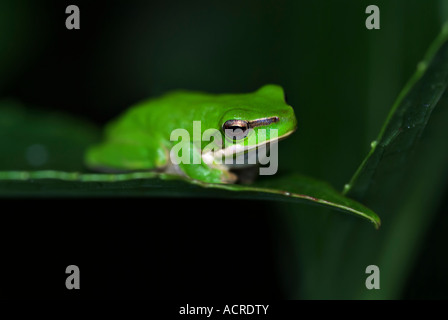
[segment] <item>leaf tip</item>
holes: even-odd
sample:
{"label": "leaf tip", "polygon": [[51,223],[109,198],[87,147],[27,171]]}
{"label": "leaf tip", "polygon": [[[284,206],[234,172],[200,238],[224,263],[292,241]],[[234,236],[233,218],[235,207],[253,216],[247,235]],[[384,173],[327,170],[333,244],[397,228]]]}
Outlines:
{"label": "leaf tip", "polygon": [[381,221],[379,217],[377,215],[376,218],[372,221],[374,225],[376,230],[380,230],[379,229],[381,226]]}

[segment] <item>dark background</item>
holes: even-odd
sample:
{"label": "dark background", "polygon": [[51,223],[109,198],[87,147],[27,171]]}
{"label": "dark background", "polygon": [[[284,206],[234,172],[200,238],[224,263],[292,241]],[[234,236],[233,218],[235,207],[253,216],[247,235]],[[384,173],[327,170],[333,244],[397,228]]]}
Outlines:
{"label": "dark background", "polygon": [[[0,5],[0,97],[14,98],[31,107],[63,111],[102,125],[139,100],[178,88],[216,92],[250,92],[267,83],[278,83],[286,89],[289,103],[294,106],[299,123],[299,131],[280,148],[281,170],[295,170],[330,182],[339,189],[347,182],[367,152],[370,141],[375,138],[394,100],[439,31],[444,14],[442,1],[193,1],[110,1],[106,2],[24,1],[2,1]],[[39,199],[1,200],[2,224],[2,277],[0,288],[2,297],[63,298],[67,297],[100,298],[130,297],[139,298],[290,298],[287,288],[293,281],[301,291],[297,273],[301,272],[300,262],[295,261],[296,272],[287,274],[288,252],[296,249],[279,215],[282,209],[276,203],[214,199],[167,199]],[[446,298],[446,232],[448,203],[442,199],[438,211],[416,253],[400,298]],[[72,263],[81,268],[81,290],[77,292],[65,290],[65,268]],[[365,7],[376,3],[381,9],[381,30],[368,31],[365,27]],[[81,13],[81,30],[65,29],[65,8],[70,4],[78,5]],[[297,206],[297,214],[306,214],[306,206]],[[348,221],[357,218],[340,216]]]}

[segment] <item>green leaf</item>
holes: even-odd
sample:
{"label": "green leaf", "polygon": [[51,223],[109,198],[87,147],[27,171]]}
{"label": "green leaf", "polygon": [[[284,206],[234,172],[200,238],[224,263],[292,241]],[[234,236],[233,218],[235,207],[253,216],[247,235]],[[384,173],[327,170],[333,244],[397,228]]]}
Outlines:
{"label": "green leaf", "polygon": [[[362,205],[342,195],[326,183],[296,174],[285,176],[266,177],[251,185],[210,184],[176,176],[151,172],[142,172],[122,174],[109,174],[81,173],[83,153],[87,146],[98,139],[98,130],[80,120],[52,113],[48,114],[36,112],[32,113],[14,102],[4,102],[0,108],[0,127],[3,139],[0,139],[0,148],[10,151],[2,154],[9,156],[0,158],[0,166],[25,170],[0,171],[0,197],[52,197],[56,196],[75,197],[103,196],[108,197],[128,196],[135,197],[199,197],[236,198],[298,202],[323,206],[360,216],[370,221],[378,228],[381,220],[374,212]],[[39,165],[45,169],[56,167],[65,171],[53,170],[29,171],[37,163],[30,162],[29,147],[37,145],[45,150],[47,161]],[[77,172],[66,172],[74,168]]]}
{"label": "green leaf", "polygon": [[63,196],[80,196],[87,197],[110,196],[117,197],[121,196],[132,197],[199,197],[232,198],[297,202],[326,206],[344,212],[356,214],[374,223],[377,229],[380,225],[380,219],[375,213],[357,202],[343,196],[327,184],[308,177],[296,175],[285,177],[266,179],[253,185],[211,184],[176,176],[151,172],[141,172],[121,174],[105,174],[73,173],[58,171],[2,171],[0,175],[0,196],[14,197],[21,196],[42,196],[46,197]]}
{"label": "green leaf", "polygon": [[[344,187],[344,193],[358,199],[363,199],[372,184],[383,181],[388,180],[391,174],[406,168],[407,161],[412,154],[427,124],[432,112],[447,88],[448,82],[448,24],[446,24],[438,37],[430,47],[423,60],[417,65],[417,70],[398,96],[376,140],[372,142],[370,152],[364,160],[349,183]],[[377,184],[383,187],[385,185]]]}
{"label": "green leaf", "polygon": [[[373,232],[356,222],[338,219],[327,212],[326,220],[330,222],[323,226],[322,222],[309,215],[298,216],[288,215],[288,229],[297,236],[297,259],[303,271],[300,281],[295,287],[305,291],[306,297],[332,299],[395,299],[400,297],[420,248],[425,233],[440,205],[448,175],[448,146],[446,138],[448,116],[448,23],[427,51],[423,61],[419,63],[415,73],[398,96],[371,150],[345,189],[344,193],[380,213],[382,217],[382,227],[380,232]],[[363,271],[372,263],[381,269],[381,290],[367,290],[365,286],[366,275]],[[293,294],[297,298],[297,290]]]}

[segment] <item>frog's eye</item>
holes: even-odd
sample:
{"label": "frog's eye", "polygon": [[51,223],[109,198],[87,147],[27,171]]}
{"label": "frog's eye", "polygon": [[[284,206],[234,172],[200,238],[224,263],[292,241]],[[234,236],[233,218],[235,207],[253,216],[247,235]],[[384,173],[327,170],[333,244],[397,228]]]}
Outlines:
{"label": "frog's eye", "polygon": [[245,138],[249,132],[249,125],[247,121],[241,120],[227,120],[223,125],[223,129],[226,136],[233,140],[239,140]]}

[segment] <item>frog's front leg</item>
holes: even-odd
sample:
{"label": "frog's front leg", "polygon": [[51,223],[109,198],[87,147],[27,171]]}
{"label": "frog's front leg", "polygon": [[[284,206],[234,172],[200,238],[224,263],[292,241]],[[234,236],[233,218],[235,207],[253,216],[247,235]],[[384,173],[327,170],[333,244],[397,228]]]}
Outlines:
{"label": "frog's front leg", "polygon": [[[190,178],[210,183],[235,183],[237,179],[236,175],[228,171],[227,167],[217,164],[209,164],[205,163],[201,155],[201,150],[195,146],[193,142],[187,142],[183,143],[181,142],[176,147],[171,150],[170,155],[172,166],[176,167],[184,174]],[[177,151],[182,150],[182,157]]]}

